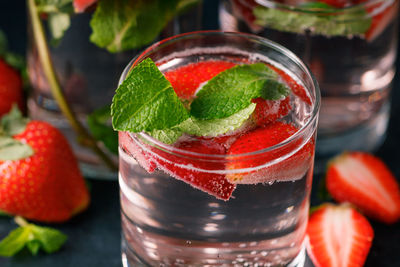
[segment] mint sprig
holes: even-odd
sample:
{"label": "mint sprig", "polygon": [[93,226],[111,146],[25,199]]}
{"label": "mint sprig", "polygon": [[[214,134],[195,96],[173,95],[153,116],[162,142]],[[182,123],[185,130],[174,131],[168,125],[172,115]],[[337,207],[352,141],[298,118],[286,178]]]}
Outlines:
{"label": "mint sprig", "polygon": [[188,134],[201,137],[203,136],[208,137],[215,137],[235,130],[242,126],[244,122],[248,120],[248,119],[255,109],[256,104],[252,103],[249,106],[241,110],[226,118],[206,120],[202,120],[191,117],[186,120],[180,124],[170,129],[162,130],[156,130],[150,133],[151,136],[164,143],[169,144],[175,143],[179,137],[185,133]]}
{"label": "mint sprig", "polygon": [[10,257],[15,255],[25,247],[34,255],[37,255],[40,249],[41,249],[47,253],[52,253],[59,250],[66,241],[67,240],[67,236],[57,230],[47,227],[43,227],[28,223],[24,219],[20,217],[16,217],[16,222],[21,226],[14,230],[6,237],[0,242],[0,256],[5,257]]}
{"label": "mint sprig", "polygon": [[137,65],[128,75],[121,85],[117,89],[111,106],[112,124],[115,130],[122,131],[140,132],[144,131],[148,132],[170,128],[186,120],[189,116],[187,111],[173,89],[170,83],[159,70],[154,62],[149,57]]}
{"label": "mint sprig", "polygon": [[278,74],[261,62],[249,65],[239,65],[224,71],[207,82],[202,89],[198,92],[194,101],[192,102],[190,111],[193,116],[200,119],[212,119],[225,118],[249,106],[252,99],[263,96],[267,99],[274,100],[281,99],[289,94],[289,89],[285,86],[276,82]]}
{"label": "mint sprig", "polygon": [[289,89],[283,84],[278,81],[278,74],[263,63],[259,63],[236,66],[220,73],[206,83],[196,96],[189,108],[190,112],[183,105],[169,82],[158,69],[155,63],[150,59],[146,59],[131,70],[126,79],[117,90],[111,108],[113,129],[120,131],[146,132],[163,143],[172,144],[185,133],[191,135],[213,137],[233,131],[243,125],[254,111],[256,105],[250,101],[254,98],[261,97],[271,100],[281,99],[289,95]]}
{"label": "mint sprig", "polygon": [[306,3],[292,10],[288,10],[276,8],[269,8],[261,6],[258,6],[253,9],[253,13],[256,18],[255,24],[280,31],[298,33],[302,34],[309,30],[313,34],[333,36],[362,35],[369,29],[372,21],[371,17],[368,17],[365,8],[358,6],[352,8],[338,9],[325,3],[317,2],[312,2],[310,3]]}

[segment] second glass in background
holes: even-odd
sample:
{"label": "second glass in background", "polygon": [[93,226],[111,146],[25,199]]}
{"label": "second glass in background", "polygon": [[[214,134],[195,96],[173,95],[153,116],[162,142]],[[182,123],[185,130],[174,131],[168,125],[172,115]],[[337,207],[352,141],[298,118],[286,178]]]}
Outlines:
{"label": "second glass in background", "polygon": [[395,71],[395,63],[397,44],[397,34],[398,0],[379,0],[361,1],[357,5],[344,1],[330,2],[332,6],[328,6],[322,1],[282,1],[254,0],[229,0],[220,2],[220,25],[223,30],[232,31],[252,32],[280,43],[298,55],[312,70],[320,85],[322,98],[322,102],[318,133],[317,157],[327,157],[345,150],[361,150],[372,151],[380,146],[384,140],[390,112],[390,92]]}

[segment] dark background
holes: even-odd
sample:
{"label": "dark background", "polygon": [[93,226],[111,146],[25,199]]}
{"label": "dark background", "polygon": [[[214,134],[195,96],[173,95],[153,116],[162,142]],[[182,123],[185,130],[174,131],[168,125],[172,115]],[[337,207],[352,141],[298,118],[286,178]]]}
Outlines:
{"label": "dark background", "polygon": [[[71,266],[75,267],[86,266],[112,267],[121,266],[120,251],[120,224],[118,183],[114,181],[97,181],[91,180],[92,203],[88,211],[65,224],[53,226],[68,235],[69,239],[61,251],[51,255],[41,254],[35,258],[24,252],[10,259],[0,258],[0,267],[25,266],[38,266],[42,267],[59,266]],[[372,222],[375,233],[375,238],[365,266],[370,267],[393,267],[400,266],[400,223],[388,226],[377,222]],[[4,31],[9,40],[9,46],[13,52],[24,54],[26,49],[26,16],[25,1],[21,0],[13,1],[0,1],[0,29]],[[398,71],[395,80],[392,95],[392,104],[391,117],[386,141],[376,154],[386,162],[394,173],[396,177],[400,178],[400,82]],[[203,29],[218,29],[218,0],[204,0]],[[12,218],[0,217],[0,239],[6,236],[9,231],[17,227]],[[313,190],[312,205],[320,204]],[[321,177],[315,176],[314,180],[316,185]],[[309,262],[306,266],[311,266]],[[398,70],[400,65],[398,61]]]}

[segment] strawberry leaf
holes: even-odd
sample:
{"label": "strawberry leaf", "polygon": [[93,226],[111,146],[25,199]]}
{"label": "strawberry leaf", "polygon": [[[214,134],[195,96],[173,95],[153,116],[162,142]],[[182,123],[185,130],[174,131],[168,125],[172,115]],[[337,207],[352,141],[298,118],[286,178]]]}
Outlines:
{"label": "strawberry leaf", "polygon": [[29,119],[23,117],[22,113],[18,109],[17,105],[14,104],[10,112],[2,117],[0,123],[0,135],[14,136],[15,135],[24,132],[27,124],[29,121]]}
{"label": "strawberry leaf", "polygon": [[207,82],[203,87],[196,95],[196,97],[192,103],[190,113],[196,118],[204,120],[226,118],[247,107],[251,104],[252,99],[262,96],[270,100],[281,99],[289,94],[289,89],[282,84],[278,86],[276,80],[278,77],[277,73],[263,63],[257,63],[248,65],[238,65],[232,68],[226,70],[220,73]]}
{"label": "strawberry leaf", "polygon": [[112,120],[112,124],[115,130],[122,131],[140,132],[144,131],[148,132],[170,128],[186,120],[189,116],[189,114],[176,94],[170,83],[163,75],[152,60],[148,58],[143,61],[130,71],[127,77],[116,91],[111,108]]}
{"label": "strawberry leaf", "polygon": [[34,152],[32,148],[27,144],[21,142],[21,141],[14,139],[10,137],[2,136],[0,136],[0,159],[1,161],[12,160],[18,160],[23,159],[29,157],[34,154]]}
{"label": "strawberry leaf", "polygon": [[35,256],[41,248],[43,250],[47,253],[52,253],[60,249],[65,242],[67,238],[64,234],[57,230],[51,228],[38,226],[33,224],[25,223],[24,225],[14,230],[6,237],[0,242],[0,256],[6,257],[10,257],[15,255],[25,247]]}

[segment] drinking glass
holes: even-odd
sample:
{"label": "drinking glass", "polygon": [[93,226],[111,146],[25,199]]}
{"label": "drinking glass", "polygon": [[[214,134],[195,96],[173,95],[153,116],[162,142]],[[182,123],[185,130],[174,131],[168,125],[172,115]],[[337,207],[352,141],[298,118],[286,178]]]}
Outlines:
{"label": "drinking glass", "polygon": [[[134,66],[146,58],[151,58],[163,72],[193,63],[211,60],[231,61],[239,64],[245,62],[262,62],[274,65],[288,74],[305,88],[309,101],[308,105],[297,96],[290,100],[294,108],[284,120],[297,126],[299,130],[287,139],[279,144],[246,154],[220,155],[191,152],[162,143],[143,133],[119,132],[119,149],[120,161],[119,178],[122,225],[122,257],[124,266],[302,266],[304,262],[304,240],[308,217],[314,155],[314,145],[320,99],[318,85],[309,70],[293,53],[279,45],[266,39],[249,34],[214,32],[196,32],[170,38],[155,44],[133,59],[125,69],[120,80],[120,84]],[[223,179],[229,174],[252,174],[256,182],[237,185],[230,200],[221,200],[171,176],[174,172],[189,173],[194,180],[200,176],[210,182]],[[225,169],[227,163],[242,163],[256,159],[258,164],[249,168]],[[301,154],[306,145],[310,153]],[[227,180],[221,187],[231,186]]]}
{"label": "drinking glass", "polygon": [[[379,147],[384,140],[389,117],[390,101],[389,97],[395,72],[395,64],[398,32],[397,25],[399,0],[334,1],[320,1],[319,5],[326,5],[320,2],[341,4],[352,3],[329,11],[325,9],[304,9],[311,1],[234,0],[227,0],[220,3],[220,25],[223,30],[249,32],[268,38],[285,46],[302,59],[310,68],[317,79],[321,89],[322,101],[318,132],[317,159],[327,158],[344,150],[357,150],[372,151]],[[277,14],[280,14],[280,21],[275,20]]]}
{"label": "drinking glass", "polygon": [[[51,58],[64,94],[68,102],[82,123],[87,126],[88,115],[97,110],[102,109],[106,112],[115,90],[120,74],[131,58],[141,51],[133,50],[117,53],[111,53],[91,43],[89,38],[92,31],[89,24],[92,17],[91,13],[75,14],[71,19],[71,24],[58,45],[52,44],[49,32],[47,35]],[[117,179],[117,174],[109,170],[92,150],[79,144],[77,135],[61,112],[53,97],[39,58],[37,48],[34,43],[32,34],[31,25],[28,26],[29,44],[27,53],[29,76],[32,88],[28,101],[28,110],[32,119],[47,121],[60,129],[67,138],[73,149],[79,161],[82,171],[86,177],[100,179]],[[200,0],[191,9],[187,10],[172,20],[163,30],[158,38],[164,38],[181,33],[200,29],[202,18],[202,4]],[[115,162],[119,162],[116,155],[109,153]],[[46,26],[46,17],[41,20]],[[114,141],[117,143],[117,136]],[[104,146],[103,150],[108,151]]]}

